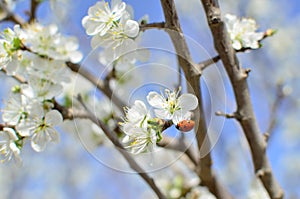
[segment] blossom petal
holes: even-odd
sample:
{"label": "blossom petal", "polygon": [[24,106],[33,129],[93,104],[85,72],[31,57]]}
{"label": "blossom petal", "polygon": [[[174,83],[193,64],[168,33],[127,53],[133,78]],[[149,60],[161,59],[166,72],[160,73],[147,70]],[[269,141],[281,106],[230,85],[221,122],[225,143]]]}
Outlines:
{"label": "blossom petal", "polygon": [[147,100],[151,106],[155,107],[156,108],[163,108],[163,104],[165,103],[165,99],[159,94],[156,92],[151,91],[147,96]]}
{"label": "blossom petal", "polygon": [[18,94],[12,94],[7,102],[5,109],[3,110],[2,117],[3,121],[11,125],[16,125],[19,121],[22,113],[22,109],[21,104],[22,106],[22,100],[20,95]]}
{"label": "blossom petal", "polygon": [[14,141],[18,140],[18,138],[14,129],[6,127],[5,128],[4,126],[3,131],[7,132],[7,134],[8,134],[10,139]]}
{"label": "blossom petal", "polygon": [[51,128],[47,128],[46,130],[45,128],[45,132],[48,137],[49,139],[50,137],[50,141],[58,143],[56,142],[59,142],[59,135],[55,129]]}
{"label": "blossom petal", "polygon": [[154,112],[156,117],[163,119],[167,119],[167,120],[172,118],[172,116],[169,112],[168,110],[164,109],[155,109]]}
{"label": "blossom petal", "polygon": [[44,131],[39,131],[41,132],[35,133],[32,137],[31,142],[31,146],[35,151],[39,152],[44,151],[45,148],[48,140],[46,134],[45,135]]}
{"label": "blossom petal", "polygon": [[198,105],[198,100],[196,96],[192,94],[188,93],[186,94],[181,95],[178,99],[178,104],[179,102],[180,106],[184,112],[185,111],[194,110]]}
{"label": "blossom petal", "polygon": [[127,20],[124,28],[124,32],[127,36],[132,37],[136,37],[138,35],[139,31],[139,25],[136,21],[132,20],[128,20],[128,22]]}
{"label": "blossom petal", "polygon": [[178,111],[174,113],[172,120],[173,124],[177,125],[180,121],[186,120],[190,120],[192,115],[192,114],[191,112],[187,112],[183,113],[183,112]]}
{"label": "blossom petal", "polygon": [[47,114],[46,112],[45,119],[46,124],[51,125],[49,126],[54,126],[59,124],[62,123],[63,119],[62,115],[61,114],[61,113],[56,110],[53,110],[49,111]]}
{"label": "blossom petal", "polygon": [[105,8],[105,3],[104,1],[100,1],[98,2],[93,6],[88,9],[88,15],[93,15],[91,16],[96,15],[98,14],[96,13],[100,10],[104,10]]}
{"label": "blossom petal", "polygon": [[137,100],[134,102],[134,106],[138,112],[144,115],[146,115],[148,111],[147,110],[146,106],[143,101]]}
{"label": "blossom petal", "polygon": [[22,164],[22,160],[20,154],[21,153],[19,148],[18,148],[14,142],[11,142],[9,146],[13,154],[13,158],[16,164],[16,165],[20,167]]}
{"label": "blossom petal", "polygon": [[123,130],[125,134],[129,136],[133,135],[136,131],[134,130],[136,129],[133,124],[134,123],[124,123],[123,126],[122,130]]}
{"label": "blossom petal", "polygon": [[31,136],[34,131],[34,130],[36,126],[36,124],[31,120],[21,120],[21,121],[16,127],[16,129],[20,135],[26,137]]}
{"label": "blossom petal", "polygon": [[241,41],[235,40],[234,40],[232,44],[233,48],[237,50],[239,50],[243,47],[242,46],[240,42]]}

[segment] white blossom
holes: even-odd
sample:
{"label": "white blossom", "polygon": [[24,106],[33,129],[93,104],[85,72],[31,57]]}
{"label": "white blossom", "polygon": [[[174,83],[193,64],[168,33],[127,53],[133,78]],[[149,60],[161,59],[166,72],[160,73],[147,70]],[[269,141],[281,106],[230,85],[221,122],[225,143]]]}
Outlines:
{"label": "white blossom", "polygon": [[6,68],[6,74],[9,76],[15,75],[26,78],[27,74],[27,70],[33,66],[32,59],[31,61],[32,56],[31,56],[32,54],[26,51],[18,51],[18,53],[15,53],[11,58],[10,62],[6,65],[5,70]]}
{"label": "white blossom", "polygon": [[0,42],[0,69],[5,66],[12,60],[12,56],[11,55],[7,53],[5,46],[5,40],[1,39]]}
{"label": "white blossom", "polygon": [[18,166],[19,165],[20,165],[22,161],[20,155],[20,150],[15,142],[19,140],[19,139],[15,131],[11,128],[4,127],[2,131],[0,131],[0,149],[1,155],[0,153],[1,162],[7,162],[11,160],[13,158]]}
{"label": "white blossom", "polygon": [[124,119],[124,123],[121,124],[123,130],[126,135],[122,141],[128,145],[125,148],[129,149],[132,153],[137,154],[138,154],[145,151],[153,151],[156,144],[157,139],[157,135],[154,129],[148,128],[148,120],[151,119],[151,118],[145,105],[142,101],[138,100],[136,100],[131,108],[127,108],[126,111],[126,118]]}
{"label": "white blossom", "polygon": [[66,83],[70,81],[70,77],[69,79],[70,74],[68,69],[64,61],[57,60],[53,60],[45,59],[35,55],[34,54],[31,58],[31,63],[30,67],[27,68],[27,70],[29,77],[26,78],[28,78],[31,76],[35,76],[40,78],[41,79],[46,79],[52,82],[56,83],[60,83],[64,82]]}
{"label": "white blossom", "polygon": [[114,27],[103,36],[99,35],[96,35],[92,38],[91,43],[92,48],[100,47],[109,48],[113,50],[119,50],[117,49],[122,47],[120,46],[125,46],[125,48],[134,50],[136,46],[136,43],[134,42],[134,38],[138,35],[139,31],[139,25],[136,21],[128,19],[129,20],[121,20],[118,25],[118,26]]}
{"label": "white blossom", "polygon": [[147,121],[150,117],[150,116],[145,104],[141,101],[140,100],[136,100],[131,108],[127,108],[125,111],[126,113],[125,122],[121,125],[123,126],[123,130],[126,134],[130,136],[134,134],[135,134],[136,130],[142,128],[142,129],[146,129],[147,127]]}
{"label": "white blossom", "polygon": [[258,179],[255,179],[251,185],[250,189],[248,190],[247,197],[245,198],[252,199],[252,198],[259,199],[270,199],[270,198],[267,192],[264,188],[262,184],[260,184],[262,183],[256,180]]}
{"label": "white blossom", "polygon": [[86,30],[87,35],[94,35],[98,34],[101,36],[105,35],[112,27],[116,25],[122,16],[126,13],[125,8],[126,8],[126,4],[120,0],[112,0],[111,3],[111,9],[109,6],[107,2],[102,1],[98,2],[93,6],[89,8],[88,12],[88,16],[85,16],[82,20],[82,24]]}
{"label": "white blossom", "polygon": [[251,19],[244,18],[240,19],[235,16],[230,14],[226,14],[225,19],[226,27],[231,39],[233,48],[237,50],[239,50],[242,48],[250,48],[255,49],[260,47],[259,41],[263,38],[264,34],[263,32],[256,32],[257,30],[257,26],[255,20]]}
{"label": "white blossom", "polygon": [[14,59],[20,59],[20,53],[19,49],[20,49],[22,44],[21,39],[23,39],[24,35],[23,37],[21,33],[20,27],[19,25],[15,25],[13,30],[9,28],[7,28],[1,33],[0,46],[0,68],[4,67],[5,69],[7,65],[8,64]]}
{"label": "white blossom", "polygon": [[129,145],[124,148],[131,150],[130,151],[131,153],[136,154],[142,153],[142,152],[146,151],[153,152],[156,145],[157,137],[156,133],[153,129],[149,129],[137,128],[135,134],[131,136],[126,135],[123,140],[124,143],[128,143],[129,141]]}
{"label": "white blossom", "polygon": [[174,90],[172,93],[169,89],[165,89],[165,95],[152,91],[147,95],[147,99],[150,105],[154,107],[154,112],[156,116],[157,117],[163,119],[172,120],[174,124],[176,124],[180,121],[186,119],[190,119],[191,114],[190,111],[195,109],[198,105],[198,101],[196,97],[192,94],[184,94],[180,96],[178,91],[177,94]]}
{"label": "white blossom", "polygon": [[44,100],[51,99],[61,94],[63,90],[63,86],[61,84],[53,82],[47,79],[41,78],[37,76],[33,75],[30,75],[29,77],[28,84],[22,84],[21,87],[22,92],[25,96],[29,98],[36,99],[43,101]]}
{"label": "white blossom", "polygon": [[115,58],[121,55],[125,48],[128,51],[135,50],[137,46],[135,39],[138,35],[139,31],[139,26],[138,22],[132,19],[132,13],[129,6],[119,0],[113,0],[111,4],[112,4],[112,9],[111,11],[107,3],[103,1],[97,3],[88,10],[88,16],[83,18],[82,23],[88,35],[92,35],[91,45],[93,49],[99,46],[104,48],[111,52],[113,57]]}
{"label": "white blossom", "polygon": [[13,92],[9,98],[6,103],[5,107],[2,112],[2,117],[3,121],[10,125],[16,125],[22,118],[26,117],[27,113],[26,107],[28,102],[21,94],[14,94]]}
{"label": "white blossom", "polygon": [[134,67],[137,61],[145,62],[149,59],[150,55],[150,53],[148,49],[143,48],[139,46],[140,40],[140,36],[133,40],[129,39],[122,44],[124,45],[121,45],[113,50],[110,48],[106,48],[102,51],[99,53],[99,57],[98,61],[102,64],[111,68],[112,68],[113,65],[117,73],[119,72],[121,77],[123,72],[127,72]]}
{"label": "white blossom", "polygon": [[34,150],[38,152],[40,152],[44,150],[46,146],[47,142],[58,142],[59,138],[59,136],[54,127],[55,126],[59,124],[63,121],[62,115],[56,110],[52,110],[46,113],[45,114],[43,108],[38,104],[36,104],[31,107],[30,115],[27,119],[22,121],[17,127],[18,132],[23,136],[30,136],[31,138],[31,145]]}
{"label": "white blossom", "polygon": [[70,61],[76,63],[82,60],[82,54],[78,50],[79,44],[78,46],[78,41],[76,37],[65,37],[59,33],[58,27],[54,24],[47,26],[43,26],[38,23],[32,23],[25,27],[23,33],[28,36],[24,40],[24,44],[28,47],[33,51],[41,55],[45,55],[52,58],[57,60]]}

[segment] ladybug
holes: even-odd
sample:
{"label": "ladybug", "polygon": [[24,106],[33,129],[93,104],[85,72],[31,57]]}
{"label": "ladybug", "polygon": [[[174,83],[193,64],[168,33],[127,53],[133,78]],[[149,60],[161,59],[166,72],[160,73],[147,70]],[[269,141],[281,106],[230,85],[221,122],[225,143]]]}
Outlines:
{"label": "ladybug", "polygon": [[187,132],[193,129],[195,124],[196,123],[192,120],[183,120],[179,122],[176,126],[177,129],[183,132]]}

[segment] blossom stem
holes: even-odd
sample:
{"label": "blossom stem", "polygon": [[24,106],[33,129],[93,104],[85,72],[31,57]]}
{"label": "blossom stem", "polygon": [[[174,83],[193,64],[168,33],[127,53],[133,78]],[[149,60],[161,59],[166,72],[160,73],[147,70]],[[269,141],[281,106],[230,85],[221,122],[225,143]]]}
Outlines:
{"label": "blossom stem", "polygon": [[146,30],[153,29],[161,29],[165,28],[165,22],[158,22],[156,23],[152,23],[144,24],[140,25],[140,31],[142,32]]}
{"label": "blossom stem", "polygon": [[278,120],[278,110],[282,102],[287,96],[283,91],[283,83],[278,83],[276,90],[276,97],[271,107],[270,114],[270,118],[271,116],[267,130],[264,134],[265,140],[268,142],[270,138],[270,136],[274,133],[274,129],[276,128]]}
{"label": "blossom stem", "polygon": [[[25,80],[21,77],[17,75],[12,75],[13,78],[17,81],[22,84],[27,83],[26,80]],[[2,68],[1,71],[6,74],[7,74],[7,73],[6,69]]]}

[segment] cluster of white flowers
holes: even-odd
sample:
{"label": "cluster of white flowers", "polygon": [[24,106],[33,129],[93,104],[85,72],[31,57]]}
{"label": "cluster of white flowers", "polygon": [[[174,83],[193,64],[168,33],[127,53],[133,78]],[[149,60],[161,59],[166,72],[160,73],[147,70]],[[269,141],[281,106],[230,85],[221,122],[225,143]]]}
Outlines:
{"label": "cluster of white flowers", "polygon": [[126,135],[123,141],[128,144],[127,148],[134,154],[138,154],[145,151],[152,151],[156,144],[156,143],[160,141],[162,137],[161,134],[165,123],[161,121],[170,121],[170,119],[175,126],[181,121],[185,120],[189,120],[191,116],[191,110],[194,110],[198,105],[198,101],[196,97],[192,94],[183,94],[179,97],[179,92],[171,91],[166,89],[164,94],[159,94],[153,91],[148,94],[147,98],[148,102],[154,109],[155,117],[152,117],[144,102],[137,99],[132,107],[125,110],[126,116],[123,123],[121,123],[122,129]]}
{"label": "cluster of white flowers", "polygon": [[180,93],[175,91],[171,92],[170,90],[166,89],[165,91],[165,95],[160,94],[156,92],[150,92],[147,97],[149,104],[155,108],[154,112],[155,112],[156,117],[163,119],[172,120],[173,123],[177,125],[180,121],[185,120],[187,120],[191,118],[191,114],[190,110],[193,110],[197,108],[198,102],[197,98],[193,94],[187,93],[189,94],[184,94],[179,96]]}
{"label": "cluster of white flowers", "polygon": [[11,127],[2,129],[0,142],[1,156],[3,161],[7,161],[13,158],[20,163],[20,152],[26,140],[30,140],[32,148],[38,152],[43,151],[49,141],[57,142],[59,137],[54,127],[63,121],[61,113],[53,109],[54,105],[54,98],[60,95],[63,90],[63,84],[69,81],[69,71],[66,65],[66,61],[79,62],[82,56],[78,50],[78,41],[73,37],[65,37],[60,34],[56,26],[52,25],[45,27],[37,23],[33,23],[21,29],[19,26],[15,26],[13,30],[8,28],[1,34],[0,45],[0,67],[10,76],[17,76],[20,82],[12,88],[12,92],[2,111],[2,119],[6,126]]}
{"label": "cluster of white flowers", "polygon": [[34,150],[38,152],[42,151],[45,149],[47,142],[51,141],[58,142],[58,135],[54,127],[55,126],[61,123],[63,119],[61,114],[56,110],[50,110],[53,106],[52,101],[41,101],[37,98],[33,98],[29,97],[23,93],[22,88],[12,93],[7,102],[2,114],[2,119],[4,123],[12,128],[3,128],[2,135],[0,142],[1,154],[4,158],[3,160],[8,161],[13,157],[19,164],[20,160],[20,151],[23,146],[24,142],[29,139],[31,141],[31,145]]}
{"label": "cluster of white flowers", "polygon": [[157,138],[156,137],[156,132],[152,129],[147,127],[149,126],[148,122],[151,118],[152,119],[147,109],[145,104],[141,101],[140,100],[136,100],[131,108],[126,109],[126,117],[124,121],[126,122],[122,123],[123,130],[126,135],[123,141],[130,144],[126,147],[130,149],[132,153],[137,154],[142,152],[148,149],[151,151],[154,149],[152,148],[156,142]]}
{"label": "cluster of white flowers", "polygon": [[19,50],[21,47],[21,41],[20,37],[21,33],[20,28],[19,26],[15,26],[13,30],[9,28],[5,29],[1,35],[0,44],[0,69],[7,66],[10,63],[16,60],[17,61],[19,61],[21,58],[21,54]]}
{"label": "cluster of white flowers", "polygon": [[43,26],[38,23],[33,23],[24,28],[24,35],[26,35],[26,39],[23,43],[33,51],[41,55],[45,55],[52,58],[56,60],[69,61],[74,63],[78,63],[82,58],[82,54],[78,50],[79,44],[78,46],[78,41],[76,37],[65,37],[59,33],[57,25],[52,24],[48,26]]}
{"label": "cluster of white flowers", "polygon": [[[101,47],[105,50],[101,52],[99,56],[99,62],[105,65],[113,63],[116,68],[125,71],[131,66],[138,60],[143,60],[147,59],[147,53],[139,53],[135,51],[139,48],[139,23],[133,19],[133,13],[131,7],[124,2],[120,0],[112,0],[110,7],[108,2],[101,1],[97,2],[94,6],[90,7],[88,11],[88,15],[82,19],[82,25],[86,30],[86,34],[92,36],[91,44],[92,48]],[[118,68],[118,65],[122,65],[123,66]]]}
{"label": "cluster of white flowers", "polygon": [[134,43],[133,40],[139,33],[139,23],[131,19],[131,15],[129,11],[130,10],[126,10],[126,4],[120,0],[112,0],[110,8],[107,2],[102,1],[98,2],[93,6],[89,8],[88,12],[88,16],[83,18],[82,23],[86,30],[86,34],[93,36],[91,44],[93,48],[99,46],[106,48],[110,47],[115,50],[119,48],[120,46],[125,45],[129,47]]}
{"label": "cluster of white flowers", "polygon": [[239,19],[238,17],[230,14],[226,14],[225,17],[225,21],[228,33],[229,33],[232,43],[233,48],[237,50],[239,50],[243,48],[249,48],[256,49],[260,47],[260,45],[259,41],[264,37],[264,33],[262,32],[256,32],[257,30],[257,26],[255,20],[246,18]]}
{"label": "cluster of white flowers", "polygon": [[10,160],[13,158],[18,165],[21,165],[20,150],[18,146],[19,145],[18,141],[19,139],[14,129],[5,127],[0,131],[0,147],[1,157],[0,155],[1,162],[5,162]]}

